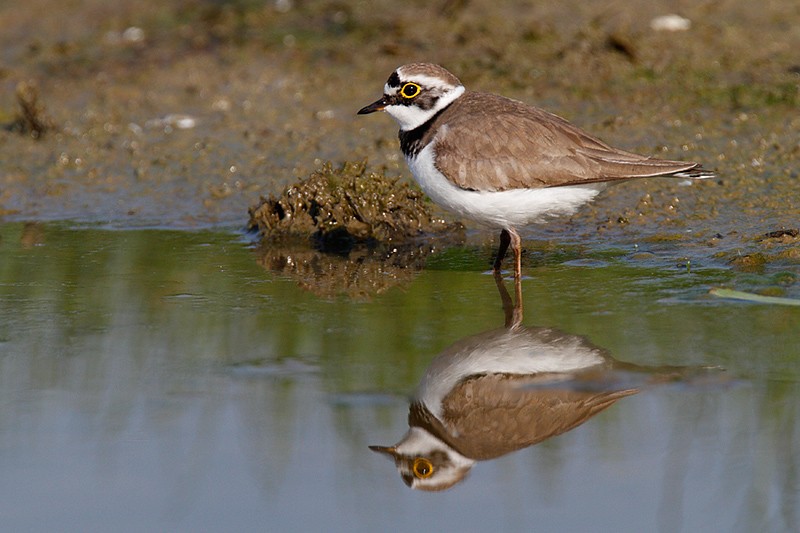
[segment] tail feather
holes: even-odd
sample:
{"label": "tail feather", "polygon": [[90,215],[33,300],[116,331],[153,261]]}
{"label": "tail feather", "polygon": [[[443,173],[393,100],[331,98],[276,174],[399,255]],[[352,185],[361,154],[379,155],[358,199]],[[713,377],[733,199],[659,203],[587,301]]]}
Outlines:
{"label": "tail feather", "polygon": [[716,174],[714,172],[704,169],[699,165],[695,167],[688,170],[676,172],[667,176],[673,177],[692,179],[707,179],[716,177]]}
{"label": "tail feather", "polygon": [[643,156],[619,150],[605,150],[582,148],[578,152],[599,165],[599,173],[602,180],[611,181],[618,179],[625,179],[663,176],[696,179],[712,178],[715,174],[702,168],[698,163],[682,161],[675,161]]}

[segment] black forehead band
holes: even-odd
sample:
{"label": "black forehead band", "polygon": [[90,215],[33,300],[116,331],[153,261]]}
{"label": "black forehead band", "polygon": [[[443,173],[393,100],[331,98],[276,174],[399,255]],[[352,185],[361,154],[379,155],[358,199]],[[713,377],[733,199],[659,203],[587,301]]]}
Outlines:
{"label": "black forehead band", "polygon": [[389,87],[399,87],[400,85],[400,80],[399,76],[396,71],[391,74],[391,75],[388,80],[387,83]]}

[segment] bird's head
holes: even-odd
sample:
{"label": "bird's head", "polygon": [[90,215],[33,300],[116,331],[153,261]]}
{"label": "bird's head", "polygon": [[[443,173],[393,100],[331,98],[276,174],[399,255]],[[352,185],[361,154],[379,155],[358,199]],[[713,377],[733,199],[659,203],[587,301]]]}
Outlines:
{"label": "bird's head", "polygon": [[441,66],[429,63],[412,63],[397,68],[389,77],[384,87],[384,94],[380,99],[359,110],[357,114],[368,114],[377,111],[386,111],[398,122],[402,131],[412,130],[426,122],[464,93],[465,88],[455,76]]}
{"label": "bird's head", "polygon": [[385,455],[393,460],[404,483],[411,488],[429,491],[438,491],[447,489],[464,480],[476,461],[464,456],[422,428],[412,427],[400,442],[394,446],[370,446],[371,450]]}

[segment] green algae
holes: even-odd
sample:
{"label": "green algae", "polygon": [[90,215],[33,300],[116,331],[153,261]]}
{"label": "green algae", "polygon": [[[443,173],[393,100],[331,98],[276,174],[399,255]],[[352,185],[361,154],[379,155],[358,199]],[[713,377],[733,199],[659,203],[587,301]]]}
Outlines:
{"label": "green algae", "polygon": [[780,297],[772,295],[756,294],[729,289],[715,288],[710,291],[710,294],[716,297],[755,302],[758,303],[793,306],[800,306],[800,299]]}

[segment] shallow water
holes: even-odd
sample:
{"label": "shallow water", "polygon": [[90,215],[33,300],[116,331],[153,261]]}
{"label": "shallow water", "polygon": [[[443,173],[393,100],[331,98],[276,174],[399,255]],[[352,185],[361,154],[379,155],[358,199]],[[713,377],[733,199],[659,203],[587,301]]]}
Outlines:
{"label": "shallow water", "polygon": [[[714,299],[707,291],[733,278],[728,269],[648,267],[628,259],[626,252],[586,257],[549,252],[523,281],[525,331],[557,330],[556,338],[591,347],[606,358],[638,365],[636,374],[613,374],[614,383],[580,385],[639,389],[562,435],[475,465],[468,477],[450,490],[436,493],[408,490],[391,462],[367,447],[397,443],[408,429],[409,399],[435,357],[470,342],[484,348],[482,333],[503,327],[503,307],[481,249],[452,249],[429,256],[426,269],[410,273],[399,285],[362,298],[320,297],[301,288],[295,279],[260,267],[255,249],[239,234],[221,231],[107,230],[65,224],[0,224],[0,486],[3,527],[13,531],[162,530],[468,530],[795,531],[800,527],[800,334],[798,309]],[[666,379],[655,379],[667,366],[688,367]]]}

